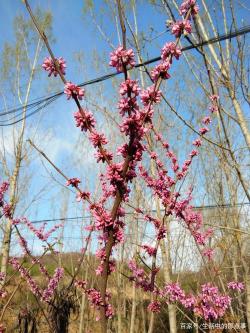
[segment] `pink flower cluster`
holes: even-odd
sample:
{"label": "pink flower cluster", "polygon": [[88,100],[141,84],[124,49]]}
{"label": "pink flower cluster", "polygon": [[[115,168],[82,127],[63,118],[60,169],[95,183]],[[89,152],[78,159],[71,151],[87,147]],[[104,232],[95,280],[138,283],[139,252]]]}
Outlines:
{"label": "pink flower cluster", "polygon": [[[19,236],[19,244],[23,251],[24,255],[29,255],[27,256],[32,257],[32,255],[28,247],[27,241],[20,235]],[[33,264],[38,264],[39,266],[40,272],[46,277],[49,279],[50,277],[47,270],[43,264],[41,262],[39,258],[34,258],[33,256],[32,261]],[[45,227],[45,223],[42,227],[43,228]],[[12,219],[12,223],[13,225],[13,221]],[[21,222],[21,219],[20,220]]]}
{"label": "pink flower cluster", "polygon": [[191,310],[197,315],[207,320],[213,320],[223,316],[230,305],[232,299],[228,296],[220,294],[219,290],[216,286],[212,286],[210,283],[202,285],[202,290],[197,296],[191,295],[185,295],[185,292],[181,288],[178,283],[172,283],[166,285],[160,293],[161,297],[166,297],[171,302],[179,302],[185,307]]}
{"label": "pink flower cluster", "polygon": [[12,208],[10,204],[5,202],[4,197],[6,193],[8,190],[9,186],[9,182],[3,182],[0,186],[0,208],[2,208],[2,215],[9,219],[12,219]]}
{"label": "pink flower cluster", "polygon": [[66,186],[70,186],[71,185],[73,187],[79,187],[77,186],[81,183],[80,179],[76,178],[71,178],[67,180],[66,185]]}
{"label": "pink flower cluster", "polygon": [[[211,95],[213,96],[210,96],[210,101],[211,99],[212,104],[213,105],[209,106],[209,110],[212,114],[213,113],[218,111],[218,107],[217,103],[218,103],[219,96],[215,95]],[[205,125],[209,125],[212,121],[211,116],[206,116],[202,119],[202,123]],[[209,132],[209,128],[207,127],[203,127],[199,129],[199,132],[202,137],[203,136],[208,132]],[[201,144],[201,142],[198,138],[193,144],[197,146],[200,146]]]}
{"label": "pink flower cluster", "polygon": [[58,66],[58,68],[63,75],[65,75],[66,63],[64,59],[62,57],[56,58],[55,59],[57,63],[57,67],[51,57],[46,57],[43,62],[42,66],[45,70],[49,72],[48,76],[50,77],[52,74],[56,77],[58,75],[58,71],[57,68]]}
{"label": "pink flower cluster", "polygon": [[[92,113],[86,110],[79,106],[78,111],[74,113],[75,122],[77,127],[80,127],[81,131],[90,131],[90,141],[93,143],[94,147],[98,147],[98,150],[96,154],[97,161],[108,162],[112,160],[112,154],[105,149],[103,149],[102,145],[107,144],[107,141],[103,134],[99,134],[94,130],[96,122],[94,118]],[[81,100],[84,96],[85,92],[83,88],[81,88],[73,83],[69,81],[65,84],[64,92],[67,96],[67,99],[74,98]],[[119,48],[114,53],[113,61],[115,62],[116,55],[125,65],[128,64],[133,65],[133,54],[132,50],[125,51]],[[47,59],[43,65],[46,70],[51,71],[49,77],[52,73],[56,76],[55,69],[53,63],[50,58],[45,58]],[[61,65],[63,70],[65,61],[60,58],[59,57],[58,61]],[[74,186],[73,184],[68,184]]]}
{"label": "pink flower cluster", "polygon": [[210,248],[205,248],[207,249],[204,249],[202,253],[203,255],[204,256],[208,258],[208,260],[212,260],[212,258],[214,254],[214,250]]}
{"label": "pink flower cluster", "polygon": [[180,15],[184,15],[188,14],[189,11],[192,16],[193,16],[197,15],[199,11],[199,8],[196,2],[196,0],[185,0],[181,5],[179,10],[180,14]]}
{"label": "pink flower cluster", "polygon": [[144,106],[148,106],[150,104],[155,104],[160,103],[161,99],[161,91],[157,90],[154,84],[146,89],[141,91],[140,95],[141,101]]}
{"label": "pink flower cluster", "polygon": [[170,301],[171,302],[176,302],[178,301],[183,302],[181,301],[185,298],[185,294],[184,291],[183,291],[178,283],[169,283],[165,285],[161,293],[162,296],[167,297]]}
{"label": "pink flower cluster", "polygon": [[81,88],[69,81],[69,82],[66,83],[64,88],[64,92],[67,96],[68,101],[70,98],[75,96],[76,97],[81,100],[84,96],[85,92],[84,89]]}
{"label": "pink flower cluster", "polygon": [[97,160],[98,163],[100,161],[109,163],[108,162],[112,161],[113,155],[106,148],[105,150],[103,146],[107,144],[109,142],[106,138],[103,133],[98,133],[95,129],[96,122],[91,112],[83,109],[81,108],[82,109],[74,113],[75,123],[76,121],[76,127],[80,127],[81,131],[90,132],[89,139],[91,143],[92,143],[94,148],[97,148],[97,153],[96,151],[95,156]]}
{"label": "pink flower cluster", "polygon": [[134,53],[132,49],[125,50],[122,46],[119,46],[117,49],[110,53],[110,60],[109,65],[116,68],[117,72],[123,72],[127,66],[131,66],[129,67],[132,68],[135,66]]}
{"label": "pink flower cluster", "polygon": [[26,224],[27,226],[37,237],[39,239],[42,241],[47,241],[47,240],[53,232],[55,232],[58,228],[62,227],[62,224],[58,224],[51,228],[50,230],[45,233],[44,232],[44,228],[45,230],[46,223],[45,223],[38,229],[36,229],[32,223],[26,218],[22,218],[21,221],[22,222]]}
{"label": "pink flower cluster", "polygon": [[[181,49],[178,47],[176,42],[169,42],[164,45],[161,51],[161,54],[162,62],[157,65],[151,72],[151,77],[154,82],[158,82],[157,81],[159,78],[164,79],[168,79],[170,78],[170,74],[168,72],[172,63],[173,57],[174,57],[178,60],[181,54]],[[191,33],[192,32],[192,28],[190,20],[186,19],[182,19],[172,23],[171,27],[171,31],[173,35],[175,35],[176,38],[180,38],[182,34],[186,35]]]}
{"label": "pink flower cluster", "polygon": [[[183,208],[182,206],[181,210],[179,204],[175,209],[176,216],[181,218],[185,223],[189,231],[190,231],[196,242],[199,245],[205,246],[206,243],[208,239],[212,236],[213,232],[214,231],[210,228],[209,227],[206,231],[202,231],[203,226],[202,215],[198,212],[193,211],[192,207],[187,203],[191,200],[190,196],[185,202]],[[213,252],[209,251],[207,255],[211,256]]]}
{"label": "pink flower cluster", "polygon": [[198,294],[196,298],[195,303],[193,306],[193,310],[196,315],[200,316],[206,320],[214,320],[224,316],[225,313],[231,303],[231,299],[229,296],[220,294],[218,288],[209,283],[207,284],[202,285],[202,292]]}
{"label": "pink flower cluster", "polygon": [[[153,179],[142,165],[139,166],[139,170],[142,178],[153,192],[154,196],[156,196],[160,199],[163,206],[166,207],[166,211],[167,215],[174,215],[182,220],[193,236],[198,245],[205,246],[207,241],[212,235],[212,230],[209,229],[205,231],[201,230],[203,229],[202,217],[200,213],[193,211],[192,206],[189,204],[192,198],[191,195],[191,189],[186,198],[182,199],[180,193],[172,190],[172,188],[178,180],[180,180],[185,176],[192,161],[192,158],[198,154],[197,150],[192,150],[190,154],[190,159],[188,159],[184,162],[182,167],[180,168],[175,154],[169,149],[169,144],[165,141],[163,141],[161,135],[156,134],[156,139],[161,142],[162,146],[167,150],[167,156],[171,161],[173,170],[176,175],[176,180],[169,176],[167,170],[163,169],[163,164],[155,152],[150,152],[150,158],[154,160],[157,166],[156,172]],[[160,221],[145,214],[144,219],[152,222],[156,230],[156,235],[157,239],[165,238],[165,228]],[[212,256],[211,249],[204,249],[205,256],[206,254],[210,260]],[[201,143],[196,140],[196,144],[198,145]]]}
{"label": "pink flower cluster", "polygon": [[[105,307],[105,314],[108,319],[112,318],[114,314],[114,312],[110,303],[109,302],[110,296],[112,296],[108,293],[106,293],[105,302],[105,304],[102,300],[100,292],[93,288],[89,288],[91,289],[87,289],[86,291],[90,304],[96,308],[98,311],[102,305],[103,306]],[[98,316],[97,319],[98,320],[99,320]]]}
{"label": "pink flower cluster", "polygon": [[212,114],[218,111],[218,106],[219,96],[217,95],[213,95],[209,97],[211,98],[210,99],[212,103],[212,104],[209,108],[209,110]]}
{"label": "pink flower cluster", "polygon": [[157,249],[154,247],[147,245],[143,245],[142,248],[146,251],[149,256],[155,256],[157,252]]}
{"label": "pink flower cluster", "polygon": [[4,196],[5,194],[8,190],[9,186],[9,182],[3,182],[0,186],[0,207],[3,207],[4,205]]}
{"label": "pink flower cluster", "polygon": [[40,289],[34,279],[32,278],[27,269],[22,266],[17,259],[17,258],[14,257],[9,260],[10,263],[16,271],[20,271],[19,272],[24,279],[25,279],[29,287],[33,294],[39,297],[42,293]]}
{"label": "pink flower cluster", "polygon": [[95,148],[100,147],[107,144],[108,142],[108,141],[104,134],[100,133],[97,132],[93,130],[89,137],[89,138],[92,143],[94,147]]}
{"label": "pink flower cluster", "polygon": [[78,193],[76,197],[76,201],[79,202],[86,200],[89,201],[90,199],[90,192],[84,191],[82,191]]}
{"label": "pink flower cluster", "polygon": [[185,19],[183,20],[179,20],[173,23],[172,22],[171,31],[173,35],[175,35],[176,38],[179,38],[182,34],[186,36],[186,35],[191,34],[192,30],[192,28],[190,20]]}
{"label": "pink flower cluster", "polygon": [[170,62],[171,61],[167,60],[163,62],[162,62],[155,67],[151,72],[151,77],[154,82],[155,82],[160,78],[165,79],[169,79],[170,77],[170,73],[169,75],[168,71],[170,68]]}
{"label": "pink flower cluster", "polygon": [[[1,284],[0,291],[0,298],[5,298],[7,296],[7,292],[3,287]],[[0,282],[3,282],[5,280],[6,274],[2,272],[0,272]]]}
{"label": "pink flower cluster", "polygon": [[5,205],[4,203],[3,210],[3,214],[6,218],[11,219],[12,215],[12,208],[10,204],[6,203]]}
{"label": "pink flower cluster", "polygon": [[[103,273],[103,267],[104,263],[106,260],[106,256],[105,247],[102,247],[96,251],[96,256],[100,261],[100,262],[96,270],[96,275],[102,275]],[[115,267],[116,267],[114,259],[109,261],[108,274],[110,274],[115,271]]]}
{"label": "pink flower cluster", "polygon": [[159,313],[161,309],[161,304],[160,302],[155,300],[155,301],[150,302],[147,308],[150,311],[154,313]]}
{"label": "pink flower cluster", "polygon": [[130,279],[136,283],[136,286],[141,288],[145,291],[151,291],[151,293],[154,289],[154,284],[152,287],[151,281],[147,276],[144,270],[144,269],[141,268],[137,266],[136,262],[134,260],[130,260],[128,264],[128,266],[132,273],[132,275]]}
{"label": "pink flower cluster", "polygon": [[[87,288],[87,283],[86,281],[78,280],[75,282],[75,286],[81,289],[87,294],[88,300],[90,302],[91,306],[95,308],[96,310],[100,310],[100,307],[105,307],[105,313],[107,318],[112,318],[114,314],[114,312],[110,303],[109,302],[111,295],[110,293],[106,292],[105,303],[103,300],[100,293],[97,289],[93,288]],[[98,320],[99,320],[98,316],[97,319]]]}
{"label": "pink flower cluster", "polygon": [[178,60],[182,53],[180,48],[177,46],[175,42],[169,42],[164,45],[161,51],[161,57],[163,61],[165,61],[169,59],[170,63],[172,63],[172,58],[174,57]]}
{"label": "pink flower cluster", "polygon": [[[164,286],[163,289],[159,289],[152,285],[143,269],[138,267],[134,261],[130,261],[128,265],[132,273],[131,280],[136,282],[136,285],[141,288],[145,291],[150,291],[157,295],[162,299],[164,299],[169,303],[179,303],[186,308],[191,310],[197,315],[207,320],[211,320],[216,319],[223,316],[230,305],[231,299],[229,296],[220,294],[219,290],[216,286],[212,286],[210,283],[202,285],[202,289],[200,293],[196,296],[189,294],[185,294],[184,290],[180,287],[179,283],[169,283]],[[161,307],[161,302],[156,300],[149,303],[148,309],[153,312],[159,312]]]}
{"label": "pink flower cluster", "polygon": [[227,284],[227,285],[229,289],[240,291],[244,290],[244,288],[245,288],[243,283],[241,282],[236,281],[232,281]]}
{"label": "pink flower cluster", "polygon": [[43,301],[48,303],[52,298],[54,294],[56,289],[58,286],[59,282],[62,278],[64,273],[64,269],[62,268],[56,268],[55,272],[52,278],[49,280],[48,287],[43,291],[41,299]]}
{"label": "pink flower cluster", "polygon": [[86,110],[81,109],[83,110],[79,111],[78,111],[74,113],[75,123],[76,123],[76,127],[80,127],[81,131],[83,131],[92,130],[95,126],[96,122],[94,118],[92,113]]}

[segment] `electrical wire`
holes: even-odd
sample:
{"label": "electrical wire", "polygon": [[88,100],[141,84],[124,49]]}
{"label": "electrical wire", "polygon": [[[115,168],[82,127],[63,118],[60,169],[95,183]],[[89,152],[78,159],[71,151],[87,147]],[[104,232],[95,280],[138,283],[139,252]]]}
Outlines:
{"label": "electrical wire", "polygon": [[[223,208],[230,208],[239,207],[247,205],[250,205],[250,203],[246,202],[242,202],[244,203],[237,203],[233,205],[229,204],[215,205],[195,206],[192,208],[195,210],[216,209]],[[35,220],[31,221],[31,223],[35,224],[40,223],[55,222],[72,220],[85,219],[90,219],[93,217],[91,215],[87,216],[83,216],[65,217],[51,219]],[[149,211],[145,211],[144,213],[156,213],[156,210],[147,210]],[[138,213],[130,212],[125,212],[125,215],[134,215]],[[160,210],[163,212],[164,212],[164,210]]]}
{"label": "electrical wire", "polygon": [[[9,126],[16,124],[31,116],[35,114],[58,99],[58,98],[64,94],[64,91],[60,91],[53,94],[39,98],[34,99],[32,102],[26,105],[26,116],[22,117],[24,106],[10,108],[6,111],[2,110],[0,112],[0,117],[2,117],[10,114],[14,114],[19,111],[18,115],[16,115],[10,119],[0,120],[0,127]],[[248,25],[231,33],[219,35],[218,36],[202,42],[186,46],[182,48],[182,52],[188,51],[194,49],[211,44],[213,44],[227,39],[231,39],[241,35],[249,34],[250,30],[250,25]],[[94,79],[89,80],[78,84],[79,87],[83,87],[94,84],[102,82],[110,79],[122,73],[113,72]],[[161,60],[161,57],[156,57],[139,64],[135,64],[134,68],[142,67],[153,63],[157,61]],[[15,119],[15,120],[11,122],[9,121]]]}

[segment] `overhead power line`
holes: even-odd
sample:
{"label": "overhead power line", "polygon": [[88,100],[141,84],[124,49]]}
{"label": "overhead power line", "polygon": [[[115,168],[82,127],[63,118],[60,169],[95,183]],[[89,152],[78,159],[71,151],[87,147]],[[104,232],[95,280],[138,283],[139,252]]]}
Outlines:
{"label": "overhead power line", "polygon": [[[26,114],[27,115],[23,116],[23,106],[18,107],[14,107],[6,111],[2,110],[0,112],[0,118],[10,114],[14,114],[12,118],[3,120],[0,120],[0,127],[10,126],[16,124],[20,122],[24,119],[36,114],[38,112],[55,101],[64,94],[64,91],[59,91],[59,92],[43,97],[34,100],[26,106]],[[238,36],[248,34],[250,31],[250,25],[249,25],[230,33],[219,35],[216,37],[206,40],[202,42],[183,47],[182,52],[188,51],[194,49],[211,44],[230,39],[234,38]],[[78,86],[83,87],[105,81],[122,73],[117,73],[117,72],[113,72],[94,79],[89,80],[82,83],[78,84]],[[153,63],[157,61],[161,60],[161,57],[156,57],[139,64],[135,64],[135,68],[142,67]]]}
{"label": "overhead power line", "polygon": [[[250,205],[250,203],[246,202],[242,202],[244,203],[237,203],[233,205],[229,204],[215,205],[195,206],[192,208],[195,210],[217,209],[224,208],[232,208],[239,207],[247,205]],[[90,219],[93,217],[91,215],[87,216],[83,216],[65,217],[50,219],[36,220],[30,221],[34,224],[41,223],[66,221],[82,219]],[[138,213],[132,212],[125,212],[125,215],[131,215],[131,216],[136,214]],[[144,212],[145,214],[148,213],[156,213],[156,210],[149,210]],[[163,212],[164,212],[164,210],[160,210]]]}

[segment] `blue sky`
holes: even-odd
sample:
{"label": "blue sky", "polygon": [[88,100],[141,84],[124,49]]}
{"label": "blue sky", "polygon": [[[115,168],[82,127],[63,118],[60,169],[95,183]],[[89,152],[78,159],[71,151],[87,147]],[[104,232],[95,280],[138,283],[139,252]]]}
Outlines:
{"label": "blue sky", "polygon": [[[44,10],[52,11],[52,34],[56,41],[51,45],[55,55],[64,57],[67,62],[67,79],[76,82],[82,82],[113,71],[108,65],[110,46],[101,36],[92,20],[90,13],[83,13],[84,1],[75,0],[71,2],[64,0],[44,0],[40,1],[34,0],[29,3],[34,10],[37,6]],[[71,113],[76,110],[73,102],[65,102],[65,97],[63,96],[41,113],[29,119],[25,138],[32,136],[35,128],[38,134],[34,139],[35,143],[42,147],[56,164],[70,177],[79,176],[83,179],[84,185],[94,188],[97,173],[93,172],[94,162],[91,149],[85,140],[80,141],[81,147],[79,147],[79,133],[75,128]],[[26,201],[32,200],[33,196],[37,194],[44,185],[49,183],[48,191],[40,196],[35,205],[27,211],[31,219],[56,218],[61,216],[61,188],[53,179],[64,182],[46,163],[42,164],[40,159],[34,154],[30,165],[30,169],[34,175],[29,190]],[[166,30],[165,22],[166,16],[163,11],[152,9],[148,2],[136,0],[139,32],[149,39],[145,44],[143,52],[145,59],[158,56],[160,47],[168,40],[172,38],[169,33],[160,34]],[[13,29],[14,18],[19,15],[29,18],[23,3],[19,0],[4,1],[0,0],[0,20],[3,33],[0,34],[0,53],[5,43],[13,44],[15,40]],[[93,11],[97,22],[104,28],[104,32],[115,46],[119,44],[117,32],[112,15],[105,6],[103,1],[94,1]],[[57,79],[48,79],[46,73],[42,72],[34,84],[31,95],[30,100],[64,88]],[[112,108],[112,112],[116,112],[115,103],[111,104],[107,98],[112,98],[112,89],[111,80],[103,84],[105,91],[102,98],[98,91],[102,85],[95,85],[86,88],[86,93],[94,97],[101,97],[97,101],[100,105]],[[74,202],[74,195],[70,195],[69,202],[68,216],[79,216],[85,213]],[[186,84],[180,77],[166,84],[172,95],[177,80],[183,91],[187,89]],[[237,13],[237,19],[241,27],[247,24],[247,12],[241,9]],[[192,117],[187,108],[180,106],[180,110],[187,119]],[[94,66],[94,57],[97,52],[102,62],[99,66]],[[104,126],[104,119],[102,115],[96,114],[100,126]],[[9,108],[15,105],[17,100],[7,99]],[[79,229],[73,229],[72,224],[71,235],[79,235]],[[76,59],[76,54],[82,54],[82,65]],[[11,129],[7,128],[3,131],[8,138]],[[213,11],[220,23],[220,12]],[[218,23],[218,31],[223,31],[223,27]],[[184,61],[180,65],[183,71],[185,67]],[[3,100],[0,99],[1,111],[3,108]],[[181,158],[185,157],[186,151],[182,151]],[[132,23],[132,15],[127,16]],[[4,93],[8,96],[8,86]],[[149,35],[155,37],[150,41]],[[78,155],[82,162],[78,163]],[[43,56],[38,61],[42,63]],[[195,92],[200,95],[200,89]],[[48,136],[45,140],[39,138]],[[57,83],[53,87],[52,82]],[[174,65],[173,71],[177,70]],[[129,31],[127,36],[131,37]],[[188,130],[183,129],[183,133]],[[66,231],[67,236],[70,231]]]}

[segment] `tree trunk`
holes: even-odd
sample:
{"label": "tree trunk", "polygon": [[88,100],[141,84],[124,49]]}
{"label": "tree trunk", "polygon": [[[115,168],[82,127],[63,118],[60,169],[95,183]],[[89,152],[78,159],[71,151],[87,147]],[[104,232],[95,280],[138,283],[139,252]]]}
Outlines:
{"label": "tree trunk", "polygon": [[[164,279],[165,283],[170,283],[171,281],[171,276],[170,259],[170,255],[168,249],[166,248],[166,244],[163,240],[160,244],[161,248],[163,265]],[[168,304],[169,325],[170,330],[168,331],[171,333],[177,333],[176,311],[176,306],[173,304]]]}
{"label": "tree trunk", "polygon": [[134,333],[135,324],[136,310],[136,287],[134,282],[133,281],[133,285],[132,300],[132,306],[131,315],[130,328],[129,333]]}

